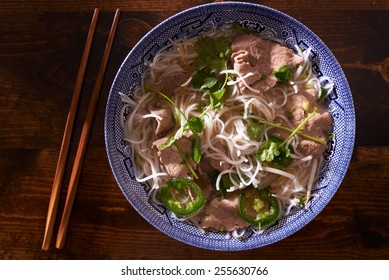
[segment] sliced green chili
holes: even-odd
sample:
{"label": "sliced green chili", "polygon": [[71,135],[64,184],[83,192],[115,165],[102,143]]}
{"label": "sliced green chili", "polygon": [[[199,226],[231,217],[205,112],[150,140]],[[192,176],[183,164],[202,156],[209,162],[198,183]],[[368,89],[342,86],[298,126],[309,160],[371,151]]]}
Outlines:
{"label": "sliced green chili", "polygon": [[181,217],[187,217],[195,214],[199,212],[205,204],[206,200],[204,195],[200,187],[195,183],[191,180],[182,178],[176,178],[168,181],[162,186],[161,191],[161,197],[162,201],[168,210]]}
{"label": "sliced green chili", "polygon": [[240,195],[239,202],[239,209],[240,213],[244,219],[252,225],[257,227],[260,229],[267,227],[271,225],[277,221],[280,215],[280,208],[278,200],[266,189],[258,189],[253,187],[249,187],[244,190]]}

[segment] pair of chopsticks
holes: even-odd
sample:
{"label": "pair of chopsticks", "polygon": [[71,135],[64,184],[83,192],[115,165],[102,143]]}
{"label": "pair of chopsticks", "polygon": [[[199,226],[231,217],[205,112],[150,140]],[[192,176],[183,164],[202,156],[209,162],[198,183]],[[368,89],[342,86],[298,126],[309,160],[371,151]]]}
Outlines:
{"label": "pair of chopsticks", "polygon": [[[68,152],[81,90],[91,47],[97,23],[99,12],[97,7],[94,11],[84,50],[81,61],[77,77],[63,137],[51,194],[48,211],[44,238],[42,246],[42,250],[48,250],[52,239],[56,215],[57,213],[61,187],[63,180]],[[114,38],[118,23],[121,10],[117,9],[115,13],[113,21],[104,52],[90,102],[80,138],[78,147],[72,171],[67,195],[63,213],[58,232],[56,243],[56,248],[60,249],[64,247],[68,225],[79,179],[88,141],[99,97],[104,78],[106,68]]]}

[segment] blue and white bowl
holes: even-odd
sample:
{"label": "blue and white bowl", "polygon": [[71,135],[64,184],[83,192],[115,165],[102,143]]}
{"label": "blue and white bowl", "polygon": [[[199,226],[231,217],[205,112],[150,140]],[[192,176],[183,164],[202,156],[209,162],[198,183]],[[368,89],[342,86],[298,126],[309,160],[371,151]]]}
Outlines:
{"label": "blue and white bowl", "polygon": [[[108,158],[115,178],[124,195],[141,216],[156,228],[175,239],[191,245],[212,250],[235,251],[257,248],[276,242],[291,235],[303,227],[319,214],[329,202],[339,187],[346,173],[352,154],[355,135],[355,116],[352,97],[345,75],[335,57],[322,41],[311,30],[295,19],[279,11],[260,5],[236,2],[206,4],[189,9],[172,16],[155,27],[138,42],[125,59],[117,74],[112,86],[106,107],[105,124],[105,139]],[[315,193],[307,209],[296,208],[287,216],[281,218],[279,222],[258,235],[248,230],[243,239],[227,238],[224,233],[216,233],[210,232],[202,233],[193,225],[173,219],[163,207],[150,204],[148,196],[149,185],[137,182],[134,178],[133,160],[123,140],[123,131],[121,125],[121,110],[123,105],[118,92],[129,93],[140,84],[142,74],[145,70],[144,62],[152,59],[158,50],[166,45],[172,40],[192,37],[233,22],[238,22],[246,28],[264,37],[275,39],[290,47],[297,45],[304,49],[312,47],[311,59],[314,69],[318,76],[324,75],[330,77],[336,85],[333,93],[327,100],[327,105],[334,119],[333,138],[328,143],[323,170],[319,175],[318,184],[313,191]]]}

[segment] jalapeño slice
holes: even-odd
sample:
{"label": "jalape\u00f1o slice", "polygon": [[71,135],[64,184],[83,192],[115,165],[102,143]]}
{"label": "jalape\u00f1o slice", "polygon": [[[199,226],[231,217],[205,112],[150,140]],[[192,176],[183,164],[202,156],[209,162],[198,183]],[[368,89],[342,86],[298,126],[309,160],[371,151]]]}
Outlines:
{"label": "jalape\u00f1o slice", "polygon": [[191,180],[182,178],[176,178],[168,181],[162,186],[161,191],[161,198],[166,208],[178,216],[185,218],[198,213],[202,209],[206,202],[204,195],[200,187],[195,183]]}
{"label": "jalape\u00f1o slice", "polygon": [[250,187],[243,190],[239,198],[239,209],[240,213],[244,219],[252,225],[258,227],[258,229],[262,229],[271,225],[276,222],[280,215],[280,206],[278,200],[266,189],[259,189]]}

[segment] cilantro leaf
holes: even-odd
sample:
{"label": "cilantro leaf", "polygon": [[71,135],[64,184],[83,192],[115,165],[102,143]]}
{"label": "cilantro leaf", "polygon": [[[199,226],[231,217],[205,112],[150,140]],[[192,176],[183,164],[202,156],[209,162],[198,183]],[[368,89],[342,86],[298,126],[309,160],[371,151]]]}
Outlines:
{"label": "cilantro leaf", "polygon": [[285,148],[281,139],[277,137],[273,136],[269,136],[269,138],[264,144],[257,152],[256,154],[259,160],[263,162],[267,162],[271,166],[275,168],[282,169],[286,167],[292,162],[292,158],[290,157],[291,153],[291,148]]}
{"label": "cilantro leaf", "polygon": [[211,89],[216,86],[218,86],[218,84],[220,84],[219,80],[217,78],[209,76],[207,76],[204,80],[204,82],[202,86],[201,85],[201,89]]}
{"label": "cilantro leaf", "polygon": [[158,147],[158,150],[161,151],[162,151],[171,146],[176,140],[174,136],[176,135],[171,135],[166,142]]}
{"label": "cilantro leaf", "polygon": [[197,71],[192,75],[191,82],[194,88],[199,89],[204,85],[205,81],[209,76],[202,71]]}
{"label": "cilantro leaf", "polygon": [[195,163],[199,163],[201,159],[201,139],[199,135],[197,134],[195,134],[195,138],[193,144],[193,150],[192,159],[193,159]]}
{"label": "cilantro leaf", "polygon": [[211,106],[212,109],[221,108],[223,107],[223,103],[222,105],[221,100],[225,92],[225,88],[223,88],[215,92],[211,92],[209,93]]}
{"label": "cilantro leaf", "polygon": [[177,140],[181,139],[185,131],[188,127],[188,125],[186,122],[184,125],[180,127],[175,134],[170,136],[166,142],[160,146],[158,147],[159,151],[161,151],[169,147]]}
{"label": "cilantro leaf", "polygon": [[263,130],[263,124],[262,124],[259,122],[252,120],[250,120],[246,128],[246,131],[249,138],[253,141],[257,141],[259,140]]}
{"label": "cilantro leaf", "polygon": [[198,39],[195,44],[195,50],[198,55],[194,61],[194,66],[196,67],[196,71],[192,76],[192,84],[194,88],[205,90],[209,97],[210,101],[209,109],[223,108],[221,100],[225,93],[225,87],[230,75],[226,74],[224,82],[220,81],[219,72],[227,69],[227,64],[232,53],[231,44],[225,37],[220,37],[214,38],[209,36],[205,36]]}
{"label": "cilantro leaf", "polygon": [[195,44],[195,51],[197,52],[198,56],[195,58],[194,63],[196,70],[204,70],[208,73],[214,73],[221,70],[225,69],[226,61],[228,61],[232,52],[229,41],[224,37],[213,38],[209,36],[205,36],[198,39]]}
{"label": "cilantro leaf", "polygon": [[198,39],[195,44],[195,51],[199,54],[194,61],[195,66],[197,70],[202,70],[207,67],[210,73],[223,69],[225,66],[225,61],[227,61],[232,51],[231,52],[230,42],[224,37],[213,38],[209,36],[205,36]]}
{"label": "cilantro leaf", "polygon": [[257,153],[258,158],[262,161],[264,162],[265,161],[269,162],[273,161],[275,157],[280,155],[280,151],[277,143],[274,142],[270,140],[269,140],[265,142],[265,143]]}
{"label": "cilantro leaf", "polygon": [[211,53],[212,53],[214,49],[214,39],[210,36],[203,36],[198,39],[195,44],[195,51],[200,54],[201,53],[206,53],[204,54]]}
{"label": "cilantro leaf", "polygon": [[273,71],[272,75],[276,77],[277,78],[279,83],[283,84],[287,84],[292,78],[293,74],[293,71],[289,66],[285,65],[276,70],[277,71]]}
{"label": "cilantro leaf", "polygon": [[192,84],[195,88],[205,90],[209,89],[210,90],[217,90],[221,87],[220,82],[218,78],[211,75],[207,74],[202,70],[198,70],[200,71],[195,72],[192,77]]}
{"label": "cilantro leaf", "polygon": [[204,129],[204,119],[203,119],[199,117],[193,116],[195,117],[190,118],[187,123],[189,127],[192,132],[197,133],[201,133]]}

